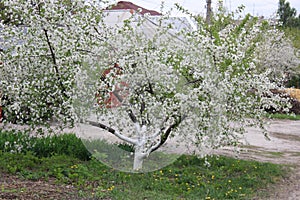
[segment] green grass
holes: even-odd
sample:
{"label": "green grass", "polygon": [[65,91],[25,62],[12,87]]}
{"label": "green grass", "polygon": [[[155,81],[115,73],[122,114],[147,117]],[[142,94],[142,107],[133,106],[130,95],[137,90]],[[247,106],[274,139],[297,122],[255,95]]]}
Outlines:
{"label": "green grass", "polygon": [[[8,151],[0,145],[0,172],[18,176],[24,179],[33,181],[42,180],[55,179],[57,184],[72,184],[77,190],[79,196],[83,198],[108,199],[199,199],[250,199],[271,184],[273,184],[282,179],[286,172],[285,167],[280,165],[250,161],[239,160],[222,156],[218,157],[214,156],[206,159],[200,159],[194,156],[183,155],[176,161],[172,164],[160,170],[147,173],[131,173],[119,172],[104,165],[94,158],[86,159],[79,154],[64,153],[63,148],[48,150],[52,143],[45,139],[45,148],[38,149],[47,149],[47,154],[39,154],[30,150],[14,153]],[[69,136],[63,136],[64,149],[73,149],[74,138]],[[8,137],[4,132],[0,132],[0,144]],[[19,192],[17,191],[5,191],[8,192]],[[56,139],[50,141],[61,141]],[[210,166],[205,165],[208,162]]]}
{"label": "green grass", "polygon": [[7,173],[17,175],[25,179],[35,180],[51,178],[55,178],[58,184],[70,184],[76,187],[82,197],[97,198],[128,199],[135,197],[135,199],[189,199],[247,199],[257,194],[257,191],[281,179],[285,172],[282,166],[273,164],[250,161],[238,160],[225,157],[211,157],[206,160],[210,163],[210,167],[205,166],[205,160],[196,158],[195,156],[182,156],[173,164],[159,171],[141,174],[134,174],[119,172],[107,167],[94,159],[88,161],[84,161],[65,155],[54,155],[50,157],[40,158],[35,156],[30,153],[24,154],[13,154],[6,152],[0,154],[0,173]]}
{"label": "green grass", "polygon": [[267,156],[277,158],[281,157],[285,154],[281,152],[266,151],[263,153]]}
{"label": "green grass", "polygon": [[276,119],[281,119],[296,120],[300,120],[300,115],[296,115],[284,114],[274,113],[276,114],[269,114],[268,113],[267,118]]}
{"label": "green grass", "polygon": [[19,131],[2,131],[0,128],[0,150],[6,152],[12,152],[25,153],[29,151],[35,155],[39,157],[48,157],[54,154],[62,155],[63,154],[71,156],[76,157],[82,160],[88,160],[91,155],[85,147],[80,138],[79,138],[74,134],[65,134],[49,136],[44,136],[43,134],[36,136],[30,136],[30,133],[27,131],[23,132]]}

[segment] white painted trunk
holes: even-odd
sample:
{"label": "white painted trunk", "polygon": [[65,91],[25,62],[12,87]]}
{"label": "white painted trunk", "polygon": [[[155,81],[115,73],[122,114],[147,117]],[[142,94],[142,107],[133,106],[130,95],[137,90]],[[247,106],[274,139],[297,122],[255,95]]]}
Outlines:
{"label": "white painted trunk", "polygon": [[142,169],[144,159],[146,158],[146,153],[143,153],[143,148],[141,146],[137,146],[135,149],[134,155],[133,170],[137,171]]}

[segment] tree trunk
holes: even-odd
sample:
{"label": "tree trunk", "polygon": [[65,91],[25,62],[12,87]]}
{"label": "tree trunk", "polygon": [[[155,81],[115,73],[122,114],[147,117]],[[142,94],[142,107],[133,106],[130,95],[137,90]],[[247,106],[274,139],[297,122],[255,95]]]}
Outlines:
{"label": "tree trunk", "polygon": [[138,146],[135,148],[134,157],[133,170],[138,171],[142,169],[144,158],[145,160],[146,154],[147,153],[143,153],[143,146]]}
{"label": "tree trunk", "polygon": [[209,24],[211,23],[211,14],[212,10],[211,5],[212,1],[211,0],[207,0],[207,6],[206,19],[206,23]]}

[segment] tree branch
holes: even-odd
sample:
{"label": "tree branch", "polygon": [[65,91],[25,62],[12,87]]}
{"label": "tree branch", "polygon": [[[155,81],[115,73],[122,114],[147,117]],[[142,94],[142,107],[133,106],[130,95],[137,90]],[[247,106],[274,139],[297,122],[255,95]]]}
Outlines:
{"label": "tree branch", "polygon": [[131,109],[129,109],[128,112],[128,114],[133,123],[137,123],[137,121],[136,117],[133,113]]}
{"label": "tree branch", "polygon": [[197,79],[195,80],[189,81],[188,79],[188,83],[187,81],[186,85],[191,84],[198,83],[204,80],[202,79]]}
{"label": "tree branch", "polygon": [[[108,44],[115,53],[117,53],[117,48],[115,48],[112,44],[108,43]],[[101,36],[101,34],[97,28],[95,26],[94,29],[95,30],[97,34]],[[105,41],[104,40],[98,37],[95,37],[101,41]]]}
{"label": "tree branch", "polygon": [[153,88],[151,83],[150,82],[149,80],[148,83],[149,89],[145,89],[145,91],[149,92],[150,94],[154,94]]}
{"label": "tree branch", "polygon": [[120,103],[124,102],[123,101],[123,98],[120,96],[118,92],[122,90],[116,90],[111,93],[117,98]]}
{"label": "tree branch", "polygon": [[140,111],[141,116],[142,120],[142,125],[146,125],[146,121],[143,116],[143,112],[145,111],[145,102],[142,100]]}
{"label": "tree branch", "polygon": [[168,128],[164,134],[162,134],[162,135],[158,144],[157,144],[151,148],[149,153],[153,152],[157,150],[159,148],[164,144],[165,144],[167,140],[170,135],[171,131],[175,128],[184,120],[185,116],[181,117],[179,115],[179,117],[178,121],[177,121],[168,127]]}
{"label": "tree branch", "polygon": [[52,46],[50,40],[48,33],[49,32],[45,29],[43,29],[46,39],[51,55],[51,56],[53,63],[55,71],[56,74],[62,91],[63,96],[66,98],[68,98],[67,94],[66,93],[66,89],[63,84],[61,78],[57,65],[56,56]]}
{"label": "tree branch", "polygon": [[46,39],[51,55],[52,59],[55,69],[56,73],[59,73],[57,66],[56,57],[52,46],[50,40],[48,33],[49,32],[45,29],[43,29]]}
{"label": "tree branch", "polygon": [[82,49],[77,49],[79,48],[75,49],[80,52],[81,52],[89,53],[95,56],[96,56],[100,55],[90,50]]}
{"label": "tree branch", "polygon": [[105,125],[101,123],[88,120],[86,122],[91,125],[102,129],[106,130],[116,136],[120,139],[125,141],[134,145],[137,145],[138,143],[138,141],[121,134],[122,133],[120,133],[112,128]]}

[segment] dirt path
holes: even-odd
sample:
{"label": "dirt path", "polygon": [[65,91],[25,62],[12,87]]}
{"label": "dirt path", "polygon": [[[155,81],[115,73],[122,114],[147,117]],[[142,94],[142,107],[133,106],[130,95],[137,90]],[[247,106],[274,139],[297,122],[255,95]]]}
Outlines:
{"label": "dirt path", "polygon": [[[241,151],[238,155],[230,148],[223,148],[214,152],[214,153],[218,154],[236,156],[246,159],[251,159],[260,161],[265,162],[269,162],[281,164],[291,164],[300,165],[300,121],[286,120],[270,120],[267,129],[270,140],[267,140],[262,133],[262,130],[255,128],[248,128],[241,146]],[[68,130],[71,132],[76,132],[77,135],[85,137],[100,138],[113,142],[121,141],[110,133],[102,130],[96,127],[91,126],[87,125],[84,125],[79,128],[74,130]],[[175,143],[175,139],[168,139],[166,146],[162,148],[167,152],[176,153],[180,154],[184,152],[185,153],[190,153],[185,147],[185,143],[181,142],[179,146]],[[190,148],[190,152],[194,151]]]}
{"label": "dirt path", "polygon": [[[284,120],[272,120],[267,128],[270,140],[267,140],[263,135],[261,130],[256,128],[248,128],[245,136],[245,140],[242,145],[240,154],[238,156],[241,158],[251,159],[265,162],[269,162],[283,164],[291,164],[300,165],[300,121]],[[232,155],[232,150],[229,148],[224,148],[215,152],[223,154]]]}
{"label": "dirt path", "polygon": [[[281,164],[288,164],[292,165],[291,169],[292,171],[291,175],[285,179],[277,185],[267,190],[270,195],[267,199],[282,200],[300,200],[300,121],[282,120],[272,120],[269,125],[267,129],[269,133],[270,141],[266,140],[259,129],[253,128],[249,128],[245,136],[246,141],[242,147],[241,152],[238,157],[242,159],[255,160],[263,162],[269,162]],[[216,152],[216,153],[222,155],[235,156],[231,149],[225,148]]]}

